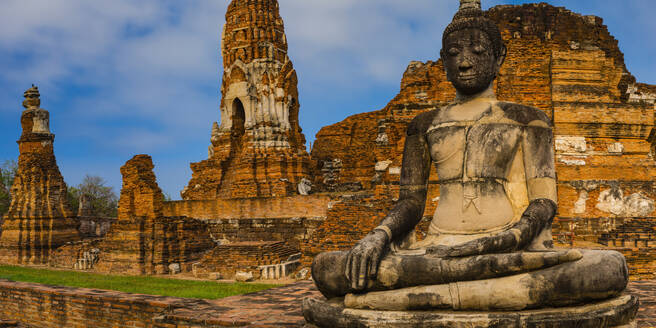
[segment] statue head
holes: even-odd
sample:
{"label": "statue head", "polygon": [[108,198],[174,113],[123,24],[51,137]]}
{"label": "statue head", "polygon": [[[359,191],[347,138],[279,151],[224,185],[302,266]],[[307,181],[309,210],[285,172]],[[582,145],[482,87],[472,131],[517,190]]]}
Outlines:
{"label": "statue head", "polygon": [[32,108],[38,108],[40,105],[40,96],[39,92],[38,87],[33,84],[32,83],[32,87],[25,91],[24,94],[25,99],[23,102],[23,107],[27,109]]}
{"label": "statue head", "polygon": [[441,55],[447,75],[447,79],[452,83],[459,93],[466,95],[474,95],[487,89],[496,77],[505,58],[506,48],[502,41],[500,32],[495,23],[483,15],[480,0],[461,0],[460,8],[449,25],[448,25],[443,34]]}

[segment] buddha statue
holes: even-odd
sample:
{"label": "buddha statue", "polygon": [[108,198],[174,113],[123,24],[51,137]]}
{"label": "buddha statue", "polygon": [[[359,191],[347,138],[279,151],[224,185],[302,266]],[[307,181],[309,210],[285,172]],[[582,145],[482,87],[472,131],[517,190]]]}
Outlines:
{"label": "buddha statue", "polygon": [[41,108],[40,107],[40,94],[37,86],[32,83],[32,87],[24,92],[24,97],[23,106],[25,109],[22,120],[25,121],[23,125],[24,132],[22,133],[50,134],[49,125],[49,112]]}
{"label": "buddha statue", "polygon": [[[483,15],[480,0],[461,0],[460,9],[443,34],[441,56],[448,79],[458,92],[455,100],[447,106],[420,114],[409,123],[404,149],[398,201],[381,223],[348,251],[320,253],[312,263],[312,276],[319,291],[329,299],[339,299],[345,308],[391,311],[435,310],[508,311],[571,306],[613,298],[621,294],[628,282],[628,271],[624,257],[615,251],[554,248],[551,235],[552,222],[557,210],[556,174],[554,160],[553,123],[545,113],[533,107],[497,100],[492,86],[507,54],[497,25]],[[415,241],[415,228],[423,216],[431,165],[435,165],[439,177],[440,199],[425,239]]]}

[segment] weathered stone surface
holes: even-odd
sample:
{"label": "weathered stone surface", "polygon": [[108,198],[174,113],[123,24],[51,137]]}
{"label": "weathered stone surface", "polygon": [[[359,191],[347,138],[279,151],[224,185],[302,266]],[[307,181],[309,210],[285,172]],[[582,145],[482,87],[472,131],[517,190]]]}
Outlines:
{"label": "weathered stone surface", "polygon": [[0,260],[5,263],[46,264],[52,250],[66,243],[81,239],[77,229],[79,225],[67,202],[67,187],[57,165],[53,148],[54,136],[49,129],[49,112],[41,108],[38,88],[34,86],[25,92],[24,110],[21,117],[22,135],[18,141],[19,149],[18,169],[11,189],[12,201],[2,223],[0,242]]}
{"label": "weathered stone surface", "polygon": [[235,275],[235,280],[239,282],[247,282],[255,280],[252,272],[248,272],[238,271]]}
{"label": "weathered stone surface", "polygon": [[[652,180],[656,173],[656,163],[652,156],[656,138],[653,132],[656,87],[638,83],[626,68],[623,56],[616,41],[598,17],[579,15],[563,8],[544,4],[527,4],[520,6],[497,6],[487,11],[487,16],[498,24],[509,52],[494,87],[499,99],[538,107],[552,119],[555,129],[559,208],[553,231],[555,242],[587,247],[605,233],[612,233],[617,225],[604,223],[637,220],[651,226],[651,232],[638,239],[655,242],[656,213],[649,205],[656,197]],[[401,158],[407,125],[417,114],[443,106],[454,98],[455,91],[446,78],[442,62],[411,62],[403,76],[400,93],[382,110],[350,116],[342,122],[322,128],[312,149],[314,186],[319,191],[349,190],[353,186],[370,191],[381,185],[397,185],[399,177],[397,168],[401,166]],[[616,214],[596,208],[600,193],[609,189],[622,190],[624,197],[636,194],[629,211],[623,199]],[[632,261],[636,256],[629,256],[631,274],[637,278],[637,272],[656,268],[656,248],[640,244],[633,254],[655,254],[644,261]],[[433,213],[439,201],[437,174],[432,170],[425,212],[427,217]],[[393,187],[387,198],[394,199],[399,196]],[[388,169],[382,172],[383,163],[390,162]],[[626,235],[627,244],[636,238]],[[345,235],[330,237],[347,240]]]}
{"label": "weathered stone surface", "polygon": [[296,72],[287,53],[288,47],[282,19],[279,13],[277,0],[234,0],[229,4],[222,36],[223,76],[221,106],[221,124],[214,123],[208,160],[191,164],[193,174],[188,186],[181,193],[184,200],[284,196],[297,194],[297,184],[309,176],[310,158],[305,149],[305,138],[298,123],[299,104]]}
{"label": "weathered stone surface", "polygon": [[179,263],[170,263],[168,267],[170,275],[171,274],[177,274],[181,272],[181,268]]}
{"label": "weathered stone surface", "polygon": [[399,327],[408,328],[415,327],[438,328],[467,328],[474,327],[478,328],[495,327],[520,328],[524,327],[547,328],[569,328],[636,327],[634,319],[638,308],[638,300],[636,296],[625,295],[598,303],[578,306],[514,312],[466,312],[444,311],[382,311],[349,309],[344,307],[341,298],[328,301],[318,299],[306,298],[303,303],[303,314],[308,323],[307,328],[317,327],[324,328],[373,327],[383,327],[388,328]]}

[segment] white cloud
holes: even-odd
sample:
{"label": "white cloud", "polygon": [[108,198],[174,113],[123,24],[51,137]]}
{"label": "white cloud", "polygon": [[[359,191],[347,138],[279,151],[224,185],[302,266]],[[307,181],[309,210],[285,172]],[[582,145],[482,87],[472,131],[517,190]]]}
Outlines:
{"label": "white cloud", "polygon": [[281,11],[286,23],[291,55],[299,67],[310,77],[325,83],[336,83],[348,87],[362,86],[362,80],[372,80],[385,83],[397,83],[410,58],[422,57],[426,59],[436,58],[440,48],[441,30],[448,22],[458,3],[453,2],[421,0],[411,1],[378,0],[364,0],[354,1],[346,0],[332,1],[282,0]]}
{"label": "white cloud", "polygon": [[[228,0],[119,0],[101,1],[79,0],[2,0],[0,5],[0,151],[14,151],[22,91],[35,81],[42,91],[43,106],[51,111],[58,149],[67,148],[67,154],[84,142],[113,158],[127,159],[134,153],[151,153],[156,158],[166,158],[166,173],[188,175],[188,162],[204,158],[212,122],[219,119],[219,88],[222,68],[219,50],[219,40]],[[290,56],[298,71],[301,91],[301,122],[310,141],[319,127],[340,120],[353,113],[372,110],[391,99],[409,60],[437,59],[442,31],[459,5],[456,0],[279,0],[290,47]],[[622,18],[634,17],[633,25],[625,29],[642,38],[641,30],[653,31],[654,20],[648,20],[652,0],[635,0],[635,6],[621,6]],[[653,42],[631,42],[628,36],[619,43],[638,50],[622,49],[627,53],[654,53]],[[189,145],[195,145],[196,158],[176,156],[181,148],[190,153]],[[74,163],[84,168],[85,154],[77,154]],[[188,177],[170,176],[159,180],[185,181]],[[509,3],[502,0],[490,0],[483,3]],[[642,81],[641,72],[631,71]],[[74,141],[79,143],[62,144],[62,140]],[[326,103],[335,104],[333,108],[324,108]],[[90,171],[77,170],[81,176]],[[87,166],[98,165],[90,160]],[[606,0],[606,5],[617,1]]]}

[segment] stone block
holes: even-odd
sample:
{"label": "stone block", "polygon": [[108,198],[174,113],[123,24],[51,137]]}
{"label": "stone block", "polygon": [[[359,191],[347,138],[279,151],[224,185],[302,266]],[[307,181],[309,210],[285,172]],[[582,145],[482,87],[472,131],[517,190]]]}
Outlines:
{"label": "stone block", "polygon": [[254,280],[254,277],[252,272],[247,272],[239,271],[235,273],[235,280],[239,282],[249,282]]}
{"label": "stone block", "polygon": [[333,328],[362,327],[384,327],[388,328],[403,327],[449,328],[492,327],[519,328],[527,327],[542,328],[559,328],[582,327],[596,328],[601,327],[612,327],[623,328],[636,327],[635,319],[638,308],[638,298],[630,295],[624,295],[619,297],[605,301],[587,305],[558,308],[541,309],[512,312],[464,312],[441,310],[413,311],[387,311],[361,310],[345,308],[341,299],[335,299],[330,301],[308,298],[303,301],[303,314],[308,324],[306,327]]}

